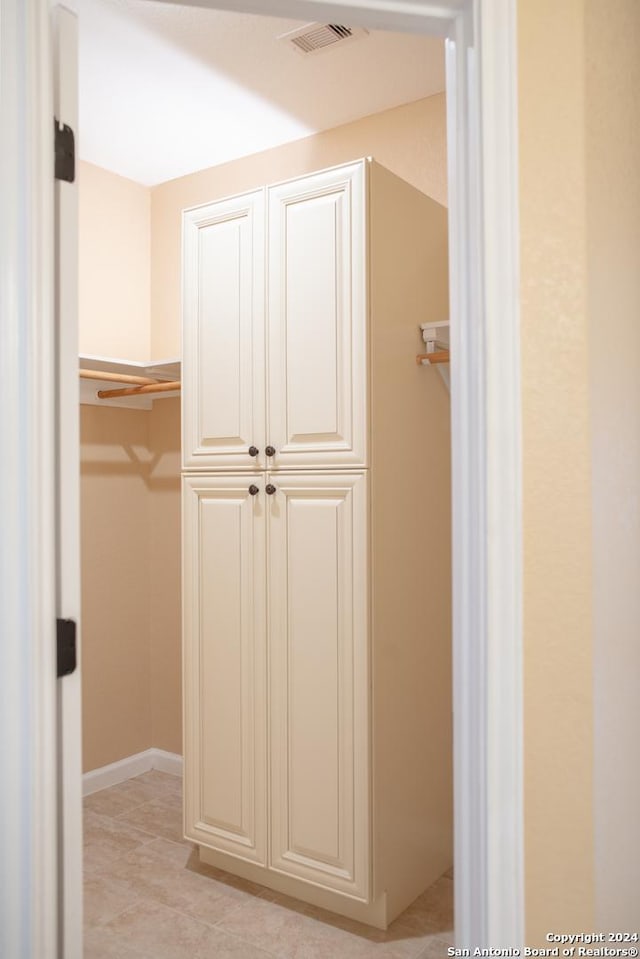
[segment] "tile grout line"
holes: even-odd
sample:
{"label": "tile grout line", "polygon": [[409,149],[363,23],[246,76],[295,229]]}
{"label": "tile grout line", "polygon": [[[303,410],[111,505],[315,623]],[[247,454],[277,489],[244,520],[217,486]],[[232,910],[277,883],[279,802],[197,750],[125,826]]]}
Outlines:
{"label": "tile grout line", "polygon": [[[126,825],[140,833],[151,837],[151,839],[162,838],[148,831],[129,823],[122,821],[122,822],[113,817],[91,811],[91,815],[119,825]],[[145,843],[140,843],[141,845]]]}
{"label": "tile grout line", "polygon": [[[97,815],[117,821],[118,817],[129,813],[134,811],[138,809],[142,806],[147,804],[150,801],[146,800],[141,803],[135,805],[126,810],[122,813],[115,815],[108,813],[97,812],[89,807],[85,810],[93,815]],[[100,795],[97,793],[93,795]]]}
{"label": "tile grout line", "polygon": [[[109,817],[119,822],[124,821],[122,817],[129,815],[135,811],[141,809],[142,807],[151,805],[152,803],[163,802],[160,800],[155,799],[146,801],[135,807],[127,811],[117,814],[117,816]],[[133,828],[139,828],[138,826]]]}

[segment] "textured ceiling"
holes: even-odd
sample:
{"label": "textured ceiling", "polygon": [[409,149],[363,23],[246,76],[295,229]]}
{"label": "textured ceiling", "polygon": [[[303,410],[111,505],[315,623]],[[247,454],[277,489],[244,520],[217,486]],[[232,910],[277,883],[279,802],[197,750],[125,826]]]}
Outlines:
{"label": "textured ceiling", "polygon": [[379,32],[306,58],[276,39],[278,35],[302,25],[295,21],[180,6],[149,0],[76,0],[79,19],[80,122],[79,151],[82,158],[144,184],[151,185],[309,135],[391,107],[444,90],[444,55],[442,41],[432,38]]}

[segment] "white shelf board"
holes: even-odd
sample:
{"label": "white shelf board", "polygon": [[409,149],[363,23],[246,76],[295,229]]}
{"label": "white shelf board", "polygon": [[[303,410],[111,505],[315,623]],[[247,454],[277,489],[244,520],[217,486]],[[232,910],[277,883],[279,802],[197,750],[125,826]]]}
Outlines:
{"label": "white shelf board", "polygon": [[[103,372],[128,374],[152,378],[163,381],[175,381],[181,379],[181,358],[171,358],[159,360],[148,360],[138,361],[87,354],[79,354],[79,368]],[[177,393],[169,392],[152,395],[131,396],[112,399],[98,399],[97,390],[108,389],[126,388],[127,384],[118,384],[111,381],[80,379],[80,403],[86,405],[107,406],[151,411],[154,400],[176,397]]]}
{"label": "white shelf board", "polygon": [[450,327],[450,323],[447,319],[446,321],[438,321],[421,325],[422,336],[425,343],[433,342],[436,349],[444,349],[448,350],[450,347],[450,337],[449,333]]}

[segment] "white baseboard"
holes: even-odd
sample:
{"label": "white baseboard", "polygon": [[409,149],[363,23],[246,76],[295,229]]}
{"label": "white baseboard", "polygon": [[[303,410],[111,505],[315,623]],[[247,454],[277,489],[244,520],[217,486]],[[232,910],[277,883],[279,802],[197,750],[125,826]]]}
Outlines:
{"label": "white baseboard", "polygon": [[173,775],[183,777],[183,756],[168,752],[164,750],[154,748],[149,751],[154,755],[152,757],[153,763],[151,768]]}
{"label": "white baseboard", "polygon": [[102,767],[89,771],[83,775],[83,795],[87,796],[106,788],[120,783],[154,769],[173,775],[182,776],[183,770],[183,757],[154,747],[147,750]]}

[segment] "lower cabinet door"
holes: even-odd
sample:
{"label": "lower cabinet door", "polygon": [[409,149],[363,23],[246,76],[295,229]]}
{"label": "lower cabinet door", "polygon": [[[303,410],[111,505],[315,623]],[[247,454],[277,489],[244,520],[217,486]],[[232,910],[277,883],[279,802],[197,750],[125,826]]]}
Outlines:
{"label": "lower cabinet door", "polygon": [[364,473],[335,474],[271,473],[267,490],[268,529],[270,773],[271,869],[365,901],[369,900],[370,889],[369,684],[367,516],[367,479]]}
{"label": "lower cabinet door", "polygon": [[193,841],[261,865],[267,861],[266,724],[265,482],[263,477],[194,475],[183,477],[184,615],[185,783],[185,833]]}

